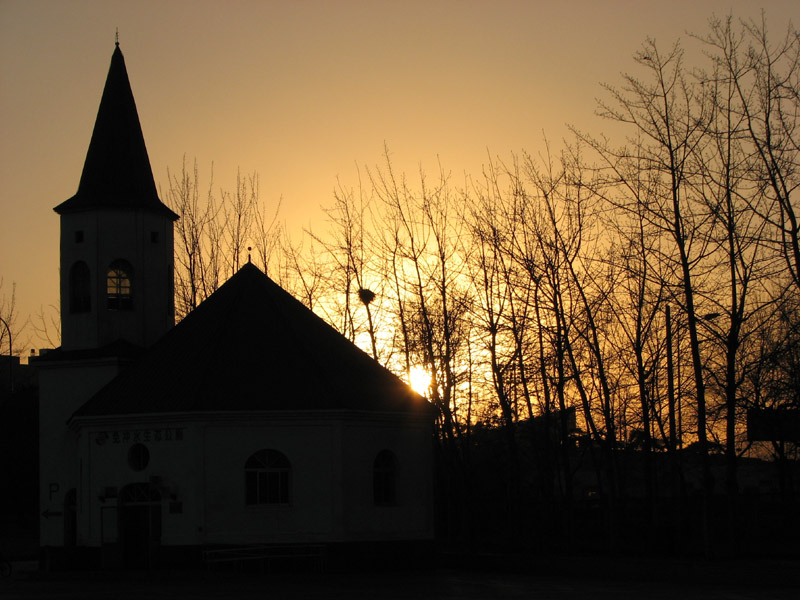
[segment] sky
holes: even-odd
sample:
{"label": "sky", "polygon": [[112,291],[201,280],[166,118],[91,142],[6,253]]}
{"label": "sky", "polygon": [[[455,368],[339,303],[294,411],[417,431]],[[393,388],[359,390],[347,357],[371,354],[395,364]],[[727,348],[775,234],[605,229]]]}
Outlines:
{"label": "sky", "polygon": [[421,169],[436,173],[439,163],[456,177],[478,173],[490,157],[508,158],[512,152],[541,152],[544,136],[557,143],[568,134],[567,123],[591,132],[603,132],[603,122],[593,114],[603,83],[617,83],[621,72],[633,69],[632,55],[648,36],[665,48],[689,32],[702,32],[712,15],[751,19],[765,10],[771,31],[781,33],[789,21],[800,26],[799,0],[524,0],[363,0],[155,0],[0,0],[0,280],[0,294],[8,297],[14,283],[21,320],[58,301],[58,217],[51,208],[75,194],[118,31],[157,186],[166,189],[169,171],[180,171],[183,160],[197,160],[202,180],[208,183],[212,162],[216,187],[231,188],[237,171],[259,174],[261,200],[272,207],[282,198],[280,218],[291,232],[307,227],[321,231],[338,181],[348,188],[357,185],[359,169],[380,164],[387,146],[395,168],[413,176]]}

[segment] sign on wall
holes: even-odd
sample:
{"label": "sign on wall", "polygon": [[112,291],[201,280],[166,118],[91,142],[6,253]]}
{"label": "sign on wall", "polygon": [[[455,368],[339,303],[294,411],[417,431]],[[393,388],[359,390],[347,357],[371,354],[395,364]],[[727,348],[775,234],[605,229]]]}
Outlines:
{"label": "sign on wall", "polygon": [[154,429],[144,429],[107,431],[103,431],[95,433],[95,443],[98,445],[113,444],[122,444],[142,442],[180,442],[184,440],[184,432],[185,428],[158,428]]}

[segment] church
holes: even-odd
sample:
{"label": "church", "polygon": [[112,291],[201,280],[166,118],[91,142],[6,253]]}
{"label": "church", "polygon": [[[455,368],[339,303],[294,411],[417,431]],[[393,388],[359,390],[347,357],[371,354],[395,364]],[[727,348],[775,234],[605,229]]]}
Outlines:
{"label": "church", "polygon": [[307,557],[337,563],[426,554],[433,542],[433,414],[428,402],[299,302],[252,264],[247,264],[178,324],[174,323],[173,225],[178,216],[159,200],[120,44],[114,50],[77,193],[54,208],[60,219],[60,261],[61,347],[38,358],[40,388],[40,539],[43,561],[47,567],[146,568],[170,565],[274,560]]}

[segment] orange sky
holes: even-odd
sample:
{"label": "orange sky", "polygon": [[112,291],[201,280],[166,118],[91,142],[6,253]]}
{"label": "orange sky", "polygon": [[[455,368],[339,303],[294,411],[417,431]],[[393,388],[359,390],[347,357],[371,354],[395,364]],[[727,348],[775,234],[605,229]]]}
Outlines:
{"label": "orange sky", "polygon": [[356,185],[356,166],[378,164],[386,142],[398,168],[414,174],[420,164],[433,173],[438,158],[460,180],[464,172],[477,174],[489,154],[506,158],[513,151],[539,152],[543,133],[556,142],[566,133],[565,123],[600,132],[604,125],[593,113],[601,82],[615,83],[620,72],[634,68],[630,57],[648,35],[666,47],[688,30],[702,32],[711,14],[754,17],[764,8],[772,31],[780,34],[789,20],[800,23],[800,4],[795,0],[736,1],[732,0],[424,1],[340,0],[336,1],[182,0],[0,0],[0,181],[0,276],[6,296],[15,281],[21,317],[58,302],[58,218],[51,208],[76,192],[113,48],[117,26],[157,185],[165,186],[167,169],[179,170],[183,157],[197,158],[206,180],[213,160],[218,184],[228,188],[237,169],[260,174],[262,201],[273,202],[283,196],[282,216],[290,229],[325,226],[321,206],[329,205],[338,177],[345,186]]}

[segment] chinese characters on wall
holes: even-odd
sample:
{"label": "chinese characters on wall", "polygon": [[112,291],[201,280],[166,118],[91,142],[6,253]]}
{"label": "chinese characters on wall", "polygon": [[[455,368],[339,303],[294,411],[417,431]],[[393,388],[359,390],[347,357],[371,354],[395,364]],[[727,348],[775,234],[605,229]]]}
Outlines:
{"label": "chinese characters on wall", "polygon": [[102,431],[94,433],[96,445],[156,442],[178,442],[183,441],[185,428],[171,428],[125,430],[107,431]]}

